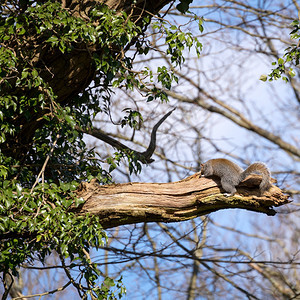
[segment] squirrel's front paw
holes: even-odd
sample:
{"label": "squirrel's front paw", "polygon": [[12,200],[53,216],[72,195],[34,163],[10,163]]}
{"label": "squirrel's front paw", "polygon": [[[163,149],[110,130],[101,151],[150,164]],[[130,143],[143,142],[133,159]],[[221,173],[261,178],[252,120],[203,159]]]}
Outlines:
{"label": "squirrel's front paw", "polygon": [[225,197],[229,197],[235,195],[231,193],[225,193],[223,194]]}

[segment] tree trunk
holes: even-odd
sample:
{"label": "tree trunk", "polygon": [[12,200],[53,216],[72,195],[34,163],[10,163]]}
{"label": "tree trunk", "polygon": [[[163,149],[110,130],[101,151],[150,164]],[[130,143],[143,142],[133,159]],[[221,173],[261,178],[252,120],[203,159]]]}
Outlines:
{"label": "tree trunk", "polygon": [[169,183],[130,183],[100,186],[95,180],[90,183],[82,183],[78,191],[78,196],[83,198],[85,202],[81,207],[72,209],[78,214],[83,214],[90,213],[101,217],[101,223],[104,228],[110,228],[125,224],[130,224],[142,222],[178,222],[191,219],[200,216],[222,209],[231,208],[240,208],[272,215],[276,214],[273,208],[284,204],[289,203],[288,196],[284,195],[280,189],[273,185],[271,189],[262,196],[258,196],[259,192],[258,186],[261,180],[260,175],[252,175],[245,179],[237,189],[237,194],[232,197],[227,197],[220,193],[223,193],[220,182],[218,178],[209,179],[200,177],[200,173],[197,173],[183,180]]}
{"label": "tree trunk", "polygon": [[[72,100],[73,97],[87,88],[93,79],[96,71],[93,64],[93,59],[91,53],[94,52],[95,45],[77,45],[71,53],[62,53],[58,50],[56,51],[45,49],[39,55],[38,65],[44,70],[43,77],[50,85],[58,97],[57,101],[61,103],[67,103]],[[172,0],[146,0],[136,1],[135,6],[131,0],[62,0],[62,5],[74,15],[85,19],[88,12],[96,3],[104,3],[109,7],[117,11],[125,11],[126,13],[131,15],[131,20],[140,19],[147,15],[156,15],[158,11]],[[101,53],[101,49],[97,49],[97,52]]]}
{"label": "tree trunk", "polygon": [[[57,48],[52,48],[44,41],[40,41],[38,35],[33,35],[29,42],[24,44],[23,51],[27,46],[27,52],[31,54],[26,57],[35,68],[39,70],[39,74],[43,79],[53,90],[57,97],[55,101],[63,105],[73,105],[74,97],[85,90],[90,84],[96,76],[96,71],[93,56],[95,52],[101,57],[102,50],[100,46],[95,44],[73,43],[73,50],[69,52],[63,53]],[[62,7],[68,10],[71,14],[84,20],[87,19],[88,12],[96,3],[104,3],[118,12],[125,11],[130,17],[132,21],[139,22],[143,17],[147,15],[151,17],[157,14],[159,10],[172,0],[142,0],[138,1],[134,4],[132,0],[61,0]],[[44,121],[42,117],[45,113],[41,108],[38,112],[34,107],[32,110],[27,112],[25,117],[22,115],[14,119],[14,124],[20,128],[16,135],[6,139],[6,144],[1,146],[1,150],[4,154],[8,153],[18,160],[22,160],[24,153],[27,153],[32,146],[32,139],[37,129],[43,127]],[[14,91],[8,90],[5,93],[14,95],[20,98],[25,95],[29,98],[36,96],[36,90],[25,91],[21,88]],[[5,47],[14,49],[19,47],[14,39],[5,42]],[[24,1],[25,9],[29,4]],[[13,76],[11,84],[15,84]]]}

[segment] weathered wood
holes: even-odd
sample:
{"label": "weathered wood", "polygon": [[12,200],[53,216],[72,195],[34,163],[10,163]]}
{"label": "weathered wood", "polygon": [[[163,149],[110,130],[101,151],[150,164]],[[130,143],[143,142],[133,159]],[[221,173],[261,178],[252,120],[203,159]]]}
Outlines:
{"label": "weathered wood", "polygon": [[143,222],[177,222],[190,219],[222,209],[231,208],[239,208],[264,213],[268,215],[276,215],[274,208],[290,202],[288,196],[284,195],[279,188],[273,185],[271,189],[262,196],[259,196],[258,186],[261,180],[260,175],[252,175],[245,179],[237,189],[237,194],[232,197],[227,197],[222,194],[223,192],[218,178],[201,178],[199,173],[197,173],[183,180],[169,183],[131,183],[100,186],[95,180],[90,183],[82,183],[78,191],[78,195],[84,199],[85,203],[79,208],[73,210],[79,214],[84,214],[88,213],[98,215],[101,219],[101,223],[104,228],[110,228],[125,224],[129,224]]}

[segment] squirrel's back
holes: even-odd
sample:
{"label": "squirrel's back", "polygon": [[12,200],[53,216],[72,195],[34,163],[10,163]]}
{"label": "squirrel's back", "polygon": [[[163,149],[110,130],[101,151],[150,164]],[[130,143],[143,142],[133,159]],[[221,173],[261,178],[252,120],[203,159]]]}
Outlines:
{"label": "squirrel's back", "polygon": [[243,169],[236,164],[231,161],[230,160],[221,158],[222,159],[213,159],[209,160],[205,163],[202,166],[202,171],[204,176],[211,176],[213,175],[226,179],[234,185],[238,185],[240,181],[240,177],[243,171]]}

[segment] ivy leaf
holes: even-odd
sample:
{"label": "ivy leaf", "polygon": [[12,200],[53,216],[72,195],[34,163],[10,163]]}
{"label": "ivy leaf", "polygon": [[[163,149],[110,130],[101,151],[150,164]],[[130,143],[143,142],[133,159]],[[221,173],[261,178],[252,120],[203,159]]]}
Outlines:
{"label": "ivy leaf", "polygon": [[180,0],[180,3],[176,6],[177,10],[178,10],[182,13],[184,14],[185,13],[189,10],[189,6],[192,2],[194,0]]}

